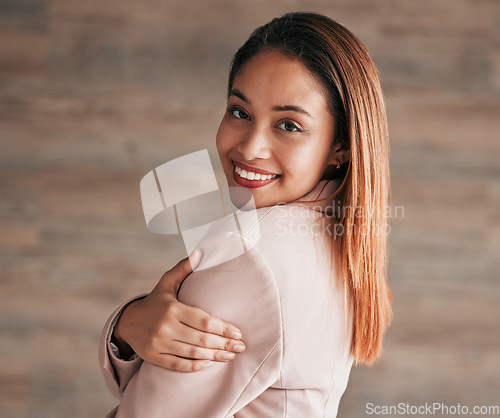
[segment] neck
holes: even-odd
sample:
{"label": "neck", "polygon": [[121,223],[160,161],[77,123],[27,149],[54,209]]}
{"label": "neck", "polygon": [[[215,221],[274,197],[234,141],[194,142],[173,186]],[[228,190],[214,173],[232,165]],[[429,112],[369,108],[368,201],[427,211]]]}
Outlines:
{"label": "neck", "polygon": [[342,183],[342,179],[334,179],[330,180],[321,180],[310,192],[289,204],[300,204],[305,205],[319,212],[326,213],[333,208],[333,196]]}

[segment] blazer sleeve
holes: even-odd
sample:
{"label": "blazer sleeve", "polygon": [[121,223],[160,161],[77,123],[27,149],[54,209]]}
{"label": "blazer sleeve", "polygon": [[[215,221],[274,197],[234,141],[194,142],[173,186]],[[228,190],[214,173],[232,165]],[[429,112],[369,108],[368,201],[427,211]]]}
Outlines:
{"label": "blazer sleeve", "polygon": [[[242,332],[247,349],[232,361],[225,363],[214,362],[209,368],[197,373],[183,373],[162,368],[144,361],[125,389],[118,407],[109,413],[109,417],[125,418],[138,417],[211,417],[218,418],[231,416],[258,396],[279,379],[281,368],[283,346],[281,312],[276,281],[266,261],[255,246],[254,247],[237,257],[220,264],[207,262],[213,267],[198,269],[185,280],[179,293],[179,300],[190,305],[197,306],[213,314],[238,325]],[[244,237],[233,235],[235,245]],[[231,245],[231,240],[226,238],[223,245]]]}
{"label": "blazer sleeve", "polygon": [[107,321],[101,334],[98,355],[100,368],[109,391],[116,397],[120,399],[122,393],[132,377],[136,373],[143,361],[140,357],[136,356],[133,360],[125,360],[117,357],[113,352],[110,340],[115,325],[122,311],[132,302],[143,298],[148,295],[142,295],[133,298],[125,302],[117,309],[113,313]]}

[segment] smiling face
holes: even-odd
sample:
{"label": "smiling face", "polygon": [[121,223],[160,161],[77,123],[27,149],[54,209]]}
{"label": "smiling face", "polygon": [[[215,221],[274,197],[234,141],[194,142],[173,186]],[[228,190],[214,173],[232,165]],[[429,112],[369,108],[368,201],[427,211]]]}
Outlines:
{"label": "smiling face", "polygon": [[343,162],[338,157],[336,148],[332,145],[335,131],[335,121],[329,109],[327,99],[313,75],[299,60],[289,58],[277,52],[264,51],[250,59],[236,76],[228,100],[227,110],[221,122],[217,135],[217,149],[230,187],[242,187],[251,189],[257,207],[271,206],[278,203],[295,201],[311,191],[320,180],[328,165]]}

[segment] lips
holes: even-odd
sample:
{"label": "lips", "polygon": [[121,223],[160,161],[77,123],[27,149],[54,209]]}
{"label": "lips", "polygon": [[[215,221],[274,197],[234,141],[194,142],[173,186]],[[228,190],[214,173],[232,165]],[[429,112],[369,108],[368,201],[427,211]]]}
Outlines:
{"label": "lips", "polygon": [[266,185],[271,183],[281,176],[278,174],[248,166],[248,165],[236,162],[233,161],[234,167],[233,173],[233,177],[236,183],[244,187],[251,188],[255,188],[262,187]]}

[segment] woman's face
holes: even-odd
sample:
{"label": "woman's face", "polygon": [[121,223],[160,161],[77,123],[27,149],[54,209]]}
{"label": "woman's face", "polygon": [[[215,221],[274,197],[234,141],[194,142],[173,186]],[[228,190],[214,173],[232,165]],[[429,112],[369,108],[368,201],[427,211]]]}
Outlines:
{"label": "woman's face", "polygon": [[229,186],[247,188],[251,190],[257,207],[269,206],[298,199],[312,190],[319,181],[328,165],[336,163],[332,145],[334,136],[335,122],[329,110],[327,99],[313,75],[300,61],[289,58],[277,52],[265,51],[251,58],[236,76],[228,101],[227,110],[221,122],[217,135],[217,147]]}

